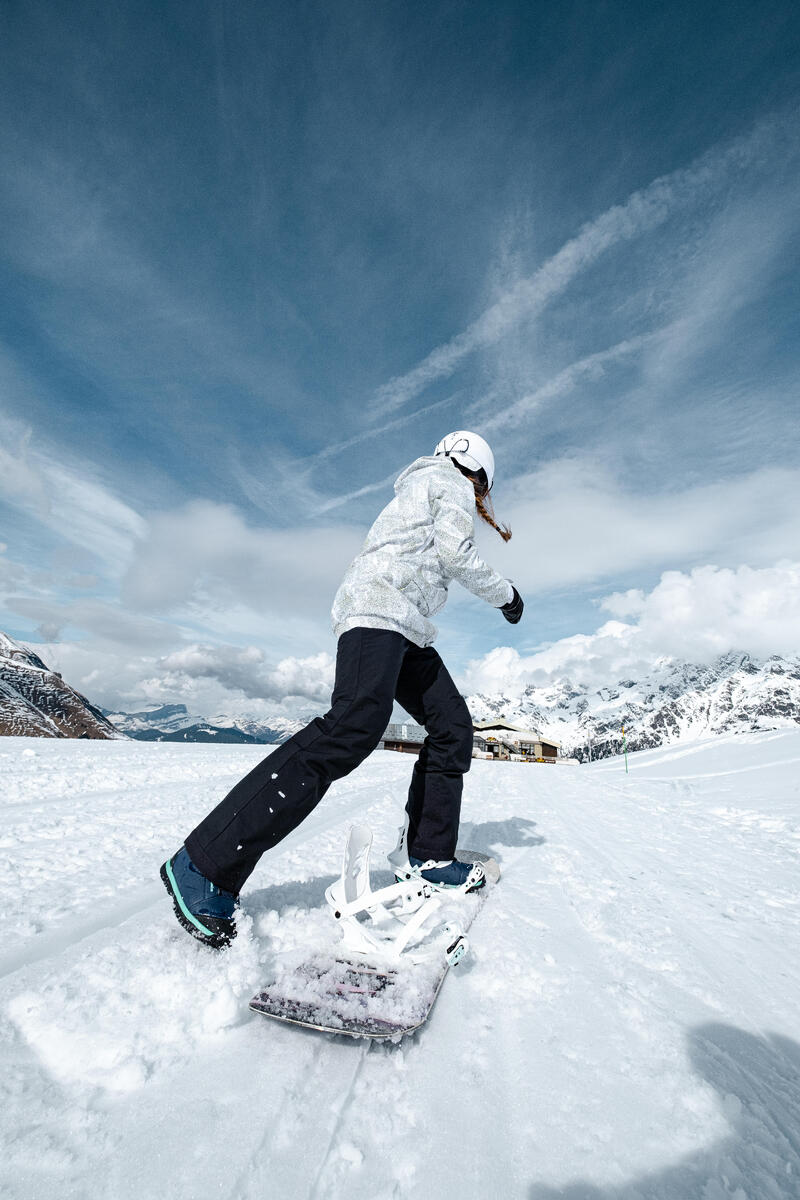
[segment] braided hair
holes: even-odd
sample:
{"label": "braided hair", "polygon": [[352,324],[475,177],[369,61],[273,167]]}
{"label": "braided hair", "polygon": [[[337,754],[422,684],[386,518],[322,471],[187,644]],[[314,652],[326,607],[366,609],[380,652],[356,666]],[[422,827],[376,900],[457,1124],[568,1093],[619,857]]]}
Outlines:
{"label": "braided hair", "polygon": [[496,521],[490,497],[486,473],[482,468],[477,472],[471,471],[454,460],[456,459],[451,459],[460,472],[473,482],[475,494],[476,509],[481,519],[499,533],[504,542],[508,542],[511,538],[512,534],[510,527],[499,525]]}

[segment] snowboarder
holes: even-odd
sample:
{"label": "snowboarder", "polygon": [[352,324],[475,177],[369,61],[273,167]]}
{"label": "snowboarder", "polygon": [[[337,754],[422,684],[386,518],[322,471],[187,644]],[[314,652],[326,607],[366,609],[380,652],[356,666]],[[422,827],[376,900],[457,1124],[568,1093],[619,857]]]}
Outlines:
{"label": "snowboarder", "polygon": [[217,949],[228,944],[236,933],[234,916],[240,890],[264,852],[275,846],[309,815],[333,781],[353,771],[380,743],[396,700],[428,732],[413,770],[406,809],[407,825],[404,850],[411,868],[436,887],[463,887],[474,866],[454,859],[459,824],[463,776],[471,764],[474,727],[467,707],[433,645],[437,630],[428,618],[445,605],[449,581],[455,580],[502,612],[508,622],[519,622],[524,604],[515,586],[482,561],[473,542],[475,511],[508,542],[512,532],[495,521],[489,497],[494,475],[494,457],[485,439],[469,431],[455,431],[439,441],[432,456],[419,457],[396,479],[394,499],[381,512],[347,571],[333,602],[332,625],[338,639],[335,680],[330,710],[282,744],[251,771],[192,832],[178,852],[161,867],[161,877],[172,898],[178,920],[192,935]]}

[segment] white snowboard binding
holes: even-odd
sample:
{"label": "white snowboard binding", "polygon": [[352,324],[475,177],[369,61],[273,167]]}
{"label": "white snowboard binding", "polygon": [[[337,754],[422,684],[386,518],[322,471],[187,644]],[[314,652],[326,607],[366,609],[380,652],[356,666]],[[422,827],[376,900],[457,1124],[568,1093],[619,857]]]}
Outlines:
{"label": "white snowboard binding", "polygon": [[460,884],[444,883],[440,884],[425,877],[424,872],[445,873],[452,860],[441,862],[433,860],[425,861],[418,865],[412,865],[409,860],[407,846],[409,822],[407,813],[403,825],[400,829],[397,845],[387,856],[398,882],[420,880],[435,892],[439,891],[457,895],[478,890],[487,883],[487,873],[481,861],[473,861],[469,872]]}
{"label": "white snowboard binding", "polygon": [[[405,853],[405,870],[399,871],[391,853],[389,857],[395,869],[397,882],[376,891],[372,890],[369,870],[372,833],[367,826],[352,826],[345,850],[341,877],[325,891],[326,900],[343,934],[343,948],[349,953],[364,954],[395,962],[402,958],[419,961],[443,955],[448,965],[456,965],[468,950],[468,943],[461,930],[451,922],[444,922],[436,930],[430,920],[441,910],[441,891],[413,872]],[[400,842],[404,844],[405,833],[402,829]]]}

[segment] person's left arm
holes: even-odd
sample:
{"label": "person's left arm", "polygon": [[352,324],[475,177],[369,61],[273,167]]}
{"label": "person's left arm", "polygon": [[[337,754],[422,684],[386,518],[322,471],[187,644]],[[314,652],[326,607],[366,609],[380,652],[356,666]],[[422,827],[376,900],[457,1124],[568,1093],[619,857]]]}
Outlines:
{"label": "person's left arm", "polygon": [[441,564],[448,577],[456,580],[478,597],[499,608],[511,602],[514,597],[513,585],[485,562],[479,554],[474,541],[474,518],[460,501],[460,497],[449,488],[444,488],[431,495],[431,506],[434,522],[434,545]]}

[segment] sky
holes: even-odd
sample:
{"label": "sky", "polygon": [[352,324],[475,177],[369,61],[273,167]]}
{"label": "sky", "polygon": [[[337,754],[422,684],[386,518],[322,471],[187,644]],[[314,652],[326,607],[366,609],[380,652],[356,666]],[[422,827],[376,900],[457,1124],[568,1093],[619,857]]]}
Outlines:
{"label": "sky", "polygon": [[454,584],[436,645],[464,688],[483,690],[570,675],[601,685],[671,654],[703,661],[732,648],[759,655],[800,652],[800,313],[800,12],[794,3],[540,3],[349,0],[338,3],[5,1],[0,22],[0,629],[31,644],[91,700],[113,709],[176,701],[203,715],[317,712],[329,696],[335,650],[328,610],[340,578],[403,468],[453,429],[476,429],[491,442],[497,463],[494,509],[514,534],[507,546],[489,529],[478,530],[482,554],[520,589],[527,607],[517,627]]}

